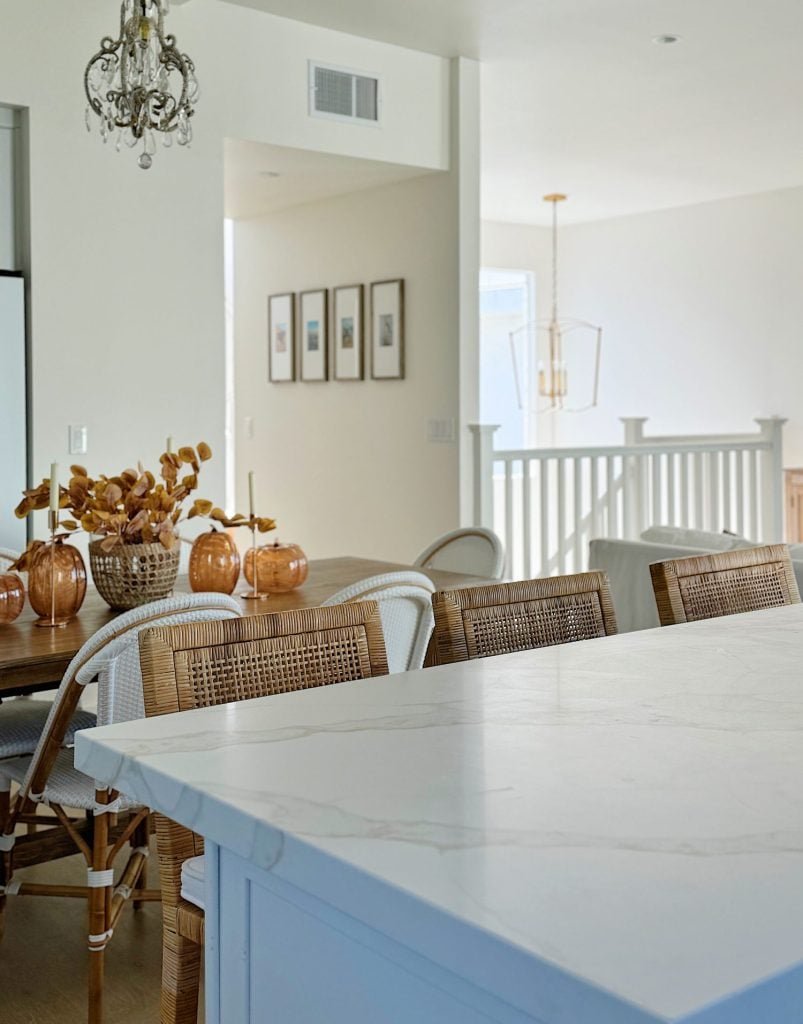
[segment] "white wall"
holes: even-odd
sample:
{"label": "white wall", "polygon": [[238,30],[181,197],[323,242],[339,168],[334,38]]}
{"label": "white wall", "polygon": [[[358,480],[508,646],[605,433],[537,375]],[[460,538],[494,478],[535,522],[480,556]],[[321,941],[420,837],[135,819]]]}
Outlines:
{"label": "white wall", "polygon": [[[754,428],[753,417],[777,414],[787,417],[785,465],[803,465],[803,414],[800,410],[800,382],[803,378],[803,293],[798,282],[803,259],[803,189],[794,189],[564,228],[561,232],[561,311],[602,324],[605,328],[599,408],[576,416],[559,414],[559,443],[617,443],[623,439],[619,416],[647,416],[649,433],[739,432]],[[549,233],[542,228],[487,224],[483,225],[483,265],[534,269],[540,281],[549,281]]]}
{"label": "white wall", "polygon": [[0,107],[0,270],[16,270],[18,266],[18,256],[16,240],[17,201],[16,196],[17,158],[20,130],[17,111]]}
{"label": "white wall", "polygon": [[[246,511],[245,475],[250,468],[257,472],[260,511],[279,520],[278,537],[300,543],[312,558],[349,554],[409,562],[431,538],[458,525],[458,445],[427,442],[427,418],[459,418],[459,349],[457,224],[453,175],[438,172],[388,186],[296,207],[258,219],[235,223],[236,442],[239,510]],[[404,277],[406,281],[406,380],[272,384],[267,383],[267,295]],[[246,417],[253,417],[255,436],[249,440],[244,429]]]}
{"label": "white wall", "polygon": [[[217,458],[204,469],[202,492],[222,502],[224,474],[223,166],[221,145],[226,135],[278,144],[347,152],[426,167],[443,167],[448,159],[448,61],[303,25],[211,0],[196,0],[169,15],[180,44],[196,61],[202,90],[191,151],[158,152],[151,172],[140,171],[131,152],[118,153],[84,130],[81,80],[84,64],[97,49],[100,37],[116,28],[119,8],[105,0],[66,5],[60,0],[38,0],[37,4],[3,2],[3,28],[0,37],[0,102],[30,109],[33,474],[40,480],[54,458],[67,465],[67,425],[81,422],[89,427],[89,453],[80,459],[94,472],[116,470],[139,459],[154,460],[168,434],[184,442],[209,441]],[[307,57],[384,72],[386,122],[381,130],[306,118]],[[17,502],[16,494],[3,494],[4,502]]]}

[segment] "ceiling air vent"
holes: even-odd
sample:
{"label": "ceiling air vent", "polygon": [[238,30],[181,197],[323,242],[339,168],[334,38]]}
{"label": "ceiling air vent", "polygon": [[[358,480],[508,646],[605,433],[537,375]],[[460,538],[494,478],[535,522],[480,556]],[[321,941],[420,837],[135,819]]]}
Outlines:
{"label": "ceiling air vent", "polygon": [[377,125],[380,120],[380,81],[379,77],[317,63],[309,62],[310,112],[311,116]]}

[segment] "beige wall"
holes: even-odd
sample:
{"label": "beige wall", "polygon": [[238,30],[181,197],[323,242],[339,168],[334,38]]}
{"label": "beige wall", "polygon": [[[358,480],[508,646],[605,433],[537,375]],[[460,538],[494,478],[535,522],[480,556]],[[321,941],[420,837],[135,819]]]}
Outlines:
{"label": "beige wall", "polygon": [[[204,470],[202,494],[224,501],[223,138],[230,136],[439,168],[448,164],[448,61],[284,20],[212,0],[198,0],[174,10],[169,20],[182,48],[195,58],[202,90],[191,151],[158,151],[152,171],[142,172],[130,151],[118,153],[85,130],[81,82],[84,65],[118,21],[118,5],[107,0],[3,2],[0,38],[0,102],[30,110],[33,465],[37,480],[47,473],[52,459],[68,465],[67,426],[78,422],[89,427],[89,452],[80,459],[94,472],[117,470],[140,459],[152,462],[170,433],[177,441],[209,441],[216,457]],[[384,72],[386,123],[381,130],[307,118],[307,58]],[[16,503],[18,495],[5,493],[1,500]]]}
{"label": "beige wall", "polygon": [[[428,418],[459,418],[459,346],[457,224],[453,174],[434,173],[396,184],[293,208],[271,216],[235,223],[236,434],[239,508],[244,510],[246,471],[257,472],[260,510],[279,519],[279,537],[300,543],[313,558],[349,554],[409,562],[430,539],[459,524],[458,445],[428,443]],[[406,282],[406,380],[275,384],[267,383],[267,298],[268,294],[398,278]],[[246,417],[254,418],[254,438],[249,440],[244,429]]]}

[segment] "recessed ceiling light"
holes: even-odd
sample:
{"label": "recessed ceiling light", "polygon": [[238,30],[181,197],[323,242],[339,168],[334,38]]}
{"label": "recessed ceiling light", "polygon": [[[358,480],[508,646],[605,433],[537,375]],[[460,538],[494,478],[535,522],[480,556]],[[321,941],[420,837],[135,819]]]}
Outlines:
{"label": "recessed ceiling light", "polygon": [[670,45],[679,42],[680,38],[678,35],[670,34],[662,34],[653,38],[653,42],[658,45]]}

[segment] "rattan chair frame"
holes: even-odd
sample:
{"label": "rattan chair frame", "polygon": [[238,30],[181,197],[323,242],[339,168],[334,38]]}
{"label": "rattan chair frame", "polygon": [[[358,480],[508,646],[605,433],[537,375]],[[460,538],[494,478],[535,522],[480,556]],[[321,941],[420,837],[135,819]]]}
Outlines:
{"label": "rattan chair frame", "polygon": [[[91,637],[70,665],[57,695],[27,776],[11,801],[9,778],[3,777],[0,763],[0,941],[4,932],[6,899],[11,896],[54,896],[86,899],[88,908],[88,1024],[102,1024],[105,952],[117,922],[130,899],[135,908],[143,902],[161,900],[160,890],[146,890],[150,832],[150,812],[148,808],[103,812],[103,807],[115,804],[120,794],[111,789],[95,789],[95,811],[81,819],[70,815],[65,807],[41,798],[65,744],[66,732],[78,707],[94,662],[100,660],[105,650],[128,632],[195,609],[230,614],[235,608],[230,599],[217,594],[194,594],[180,600],[168,599],[136,610],[137,626],[129,624],[109,632],[102,644],[94,644]],[[15,870],[57,860],[80,852],[84,857],[88,868],[87,886],[18,882],[14,877]],[[110,874],[126,843],[131,849],[116,883]],[[35,815],[39,802],[46,803],[54,817],[48,819]],[[32,834],[16,836],[17,826],[26,824],[38,828]]]}
{"label": "rattan chair frame", "polygon": [[[261,696],[387,674],[388,668],[378,603],[373,601],[276,613],[233,620],[156,628],[142,633],[139,640],[146,713],[149,717]],[[181,872],[184,861],[203,854],[203,837],[157,813],[155,817],[161,877],[163,918],[163,958],[161,1024],[196,1024],[201,958],[204,935],[204,911],[181,897]]]}
{"label": "rattan chair frame", "polygon": [[787,545],[769,545],[662,561],[650,566],[653,589],[661,625],[664,626],[800,603],[801,600]]}
{"label": "rattan chair frame", "polygon": [[437,664],[448,664],[580,640],[617,634],[616,618],[607,575],[601,571],[581,574],[437,592],[432,598],[435,618],[435,651]]}

